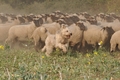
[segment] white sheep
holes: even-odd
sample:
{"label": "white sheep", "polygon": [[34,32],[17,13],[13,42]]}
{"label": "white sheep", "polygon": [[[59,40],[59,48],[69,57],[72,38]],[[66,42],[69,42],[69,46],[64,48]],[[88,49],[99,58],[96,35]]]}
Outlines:
{"label": "white sheep", "polygon": [[59,19],[58,20],[52,23],[45,24],[41,25],[46,28],[51,34],[55,34],[57,30],[58,32],[59,28],[60,30],[61,24],[65,24],[67,22],[63,21],[65,20]]}
{"label": "white sheep", "polygon": [[3,24],[0,25],[0,44],[3,44],[5,40],[5,38],[6,40],[8,36],[8,32],[11,27],[15,25],[20,24],[20,21],[18,19],[14,19],[13,22],[9,23]]}
{"label": "white sheep", "polygon": [[39,28],[35,29],[31,37],[32,40],[33,38],[35,49],[38,53],[38,50],[44,46],[44,44],[45,40],[48,35],[48,32],[46,28],[44,27],[37,27]]}
{"label": "white sheep", "polygon": [[9,46],[9,42],[11,45],[10,46],[12,47],[16,41],[28,41],[28,39],[30,39],[32,34],[36,28],[40,26],[41,25],[39,19],[35,19],[29,24],[22,25],[18,25],[12,26],[9,30],[8,37],[5,42],[6,44],[7,42]]}

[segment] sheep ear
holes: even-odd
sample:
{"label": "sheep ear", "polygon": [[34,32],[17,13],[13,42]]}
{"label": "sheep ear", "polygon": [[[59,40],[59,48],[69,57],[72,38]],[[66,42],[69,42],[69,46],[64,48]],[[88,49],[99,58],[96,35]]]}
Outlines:
{"label": "sheep ear", "polygon": [[86,30],[86,28],[82,22],[82,25],[80,27],[81,30]]}
{"label": "sheep ear", "polygon": [[111,28],[112,28],[112,26],[108,26]]}
{"label": "sheep ear", "polygon": [[46,34],[47,31],[46,27],[44,31],[45,31]]}
{"label": "sheep ear", "polygon": [[80,23],[78,22],[74,23],[77,25],[75,26],[79,26]]}
{"label": "sheep ear", "polygon": [[68,24],[63,20],[62,19],[60,20],[55,21],[61,25],[64,24]]}
{"label": "sheep ear", "polygon": [[46,31],[48,30],[44,27],[41,27],[41,31],[44,33],[48,32]]}
{"label": "sheep ear", "polygon": [[105,27],[104,27],[100,30],[105,30],[107,28]]}
{"label": "sheep ear", "polygon": [[59,21],[57,20],[54,22],[59,23]]}
{"label": "sheep ear", "polygon": [[77,22],[76,25],[77,26],[81,29],[79,30],[86,30],[86,28],[83,23]]}
{"label": "sheep ear", "polygon": [[13,19],[14,20],[18,18],[16,17],[15,17],[11,19]]}
{"label": "sheep ear", "polygon": [[107,26],[103,28],[107,29],[105,28],[110,28],[111,27],[112,29],[112,26]]}

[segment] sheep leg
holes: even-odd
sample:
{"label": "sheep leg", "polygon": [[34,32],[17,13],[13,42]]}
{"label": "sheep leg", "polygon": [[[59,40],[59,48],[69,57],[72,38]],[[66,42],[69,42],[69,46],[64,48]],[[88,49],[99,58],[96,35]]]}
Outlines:
{"label": "sheep leg", "polygon": [[111,42],[111,46],[110,51],[111,52],[115,51],[116,45],[117,44],[112,44]]}
{"label": "sheep leg", "polygon": [[95,50],[98,50],[99,46],[96,42],[95,44],[94,42],[93,47]]}
{"label": "sheep leg", "polygon": [[120,45],[118,43],[118,48],[120,51]]}
{"label": "sheep leg", "polygon": [[5,45],[11,46],[10,47],[10,49],[13,45],[14,41],[13,42],[12,38],[8,37],[5,41]]}
{"label": "sheep leg", "polygon": [[46,46],[44,46],[41,51],[44,52],[46,51]]}
{"label": "sheep leg", "polygon": [[82,43],[80,42],[76,44],[73,48],[74,51],[77,51],[75,50],[80,51],[81,49]]}
{"label": "sheep leg", "polygon": [[19,47],[20,42],[17,41],[17,39],[13,39],[11,43],[10,44],[10,48],[13,49],[17,47]]}
{"label": "sheep leg", "polygon": [[34,41],[34,47],[37,52],[38,52],[39,40],[39,38],[36,34],[36,37],[33,37]]}
{"label": "sheep leg", "polygon": [[35,38],[34,39],[35,50],[38,52],[40,48],[41,49],[44,45],[44,44],[39,38],[39,37]]}
{"label": "sheep leg", "polygon": [[39,41],[39,46],[38,44],[39,49],[41,49],[45,46],[45,42],[41,41]]}
{"label": "sheep leg", "polygon": [[[114,43],[111,43],[111,47],[110,47],[110,54],[111,56],[114,56],[114,55],[113,53],[116,49],[117,44]],[[117,47],[120,48],[120,47]],[[118,45],[119,46],[119,45]]]}
{"label": "sheep leg", "polygon": [[38,49],[39,51],[38,46],[39,48],[39,42],[36,42],[35,45],[35,47],[34,47],[37,52],[39,52]]}
{"label": "sheep leg", "polygon": [[82,49],[80,50],[84,53],[83,54],[87,53],[88,46],[87,42],[83,39],[82,44],[81,42]]}

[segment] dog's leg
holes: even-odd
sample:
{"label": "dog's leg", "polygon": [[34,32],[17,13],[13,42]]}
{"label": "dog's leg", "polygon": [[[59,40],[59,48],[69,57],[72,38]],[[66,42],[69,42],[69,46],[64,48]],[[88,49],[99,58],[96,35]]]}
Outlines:
{"label": "dog's leg", "polygon": [[62,49],[64,53],[67,53],[67,48],[64,46],[62,46]]}
{"label": "dog's leg", "polygon": [[46,49],[46,53],[45,53],[47,57],[49,57],[53,50],[53,47],[51,46],[47,46]]}
{"label": "dog's leg", "polygon": [[66,49],[68,50],[69,47],[69,43],[65,44]]}
{"label": "dog's leg", "polygon": [[57,47],[63,50],[64,53],[68,52],[67,51],[67,49],[65,45],[59,43],[56,47]]}

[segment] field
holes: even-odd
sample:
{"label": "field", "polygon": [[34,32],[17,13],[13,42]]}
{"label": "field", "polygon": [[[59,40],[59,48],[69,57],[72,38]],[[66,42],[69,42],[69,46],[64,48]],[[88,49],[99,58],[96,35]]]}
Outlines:
{"label": "field", "polygon": [[120,80],[120,56],[119,52],[115,52],[114,55],[110,55],[108,51],[107,52],[104,48],[100,48],[98,51],[94,51],[93,53],[82,54],[78,52],[71,52],[71,50],[68,51],[68,53],[63,55],[59,50],[57,50],[54,52],[53,52],[51,57],[46,57],[45,54],[40,52],[40,53],[35,52],[34,49],[18,50],[14,50],[6,49],[5,50],[3,46],[1,46],[0,53],[0,80]]}
{"label": "field", "polygon": [[[70,48],[67,54],[62,54],[61,51],[57,50],[53,52],[51,57],[46,57],[44,53],[40,52],[35,52],[35,50],[31,48],[30,49],[12,50],[8,49],[10,48],[4,48],[4,46],[0,45],[0,80],[120,80],[120,51],[114,52],[113,55],[109,55],[111,54],[103,48],[101,48],[97,51],[94,50],[93,53],[87,52],[89,53],[83,54],[79,52],[72,52]],[[31,13],[36,14],[52,13],[54,11],[59,10],[64,13],[74,13],[87,12],[92,15],[97,14],[101,12],[105,13],[105,14],[114,12],[119,15],[120,13],[120,0],[73,0],[30,0],[33,1],[30,5],[28,0],[0,0],[0,13],[10,13],[26,15]]]}

